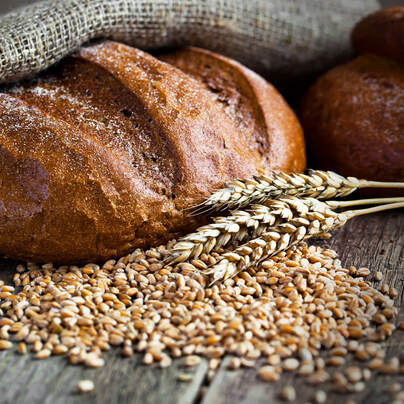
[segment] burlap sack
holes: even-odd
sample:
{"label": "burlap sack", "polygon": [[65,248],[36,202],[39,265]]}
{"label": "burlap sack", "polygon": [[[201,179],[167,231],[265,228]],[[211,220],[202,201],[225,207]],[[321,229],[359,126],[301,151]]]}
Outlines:
{"label": "burlap sack", "polygon": [[143,49],[151,49],[190,44],[210,49],[235,58],[275,82],[292,82],[329,67],[350,54],[349,35],[351,28],[362,16],[379,8],[377,0],[56,0],[48,0],[15,11],[0,18],[0,82],[10,82],[33,74],[51,65],[78,48],[82,44],[92,39],[105,37],[119,40]]}

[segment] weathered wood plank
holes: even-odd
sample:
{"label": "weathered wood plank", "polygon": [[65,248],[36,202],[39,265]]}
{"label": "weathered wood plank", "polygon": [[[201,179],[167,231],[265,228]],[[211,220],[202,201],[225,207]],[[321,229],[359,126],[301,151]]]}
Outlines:
{"label": "weathered wood plank", "polygon": [[[397,306],[401,306],[398,321],[404,321],[404,211],[397,211],[354,219],[341,229],[335,232],[333,238],[328,241],[331,247],[339,252],[343,265],[368,266],[372,272],[380,271],[385,274],[383,282],[393,285],[398,289],[400,294],[397,300]],[[298,393],[298,402],[303,403],[312,400],[316,387],[307,384],[303,378],[289,374],[284,374],[279,382],[273,384],[263,382],[257,378],[257,370],[259,363],[255,369],[242,369],[235,371],[226,369],[230,358],[226,358],[205,395],[202,404],[255,403],[280,403],[279,393],[285,385],[292,384]],[[403,375],[397,376],[378,376],[373,378],[363,393],[347,396],[334,393],[329,394],[328,403],[343,403],[349,398],[353,398],[357,403],[376,404],[388,403],[392,401],[390,395],[386,394],[385,390],[388,385],[394,381],[403,383]],[[388,356],[404,355],[404,331],[397,331],[385,344],[388,349]],[[325,390],[329,390],[333,386],[329,384],[324,386]],[[351,359],[349,365],[358,363]],[[261,360],[260,364],[265,364],[265,360]]]}
{"label": "weathered wood plank", "polygon": [[[116,350],[105,355],[106,366],[99,369],[91,369],[80,366],[68,365],[65,358],[55,357],[44,360],[35,360],[29,355],[21,356],[13,352],[0,352],[0,403],[5,404],[56,404],[95,403],[99,404],[130,403],[143,403],[148,404],[163,403],[173,403],[189,404],[195,401],[208,368],[205,360],[196,368],[191,370],[183,368],[181,360],[177,360],[172,367],[164,369],[153,366],[149,367],[142,364],[140,355],[136,355],[132,358],[121,358]],[[94,381],[96,387],[93,393],[85,395],[76,394],[76,383],[82,379],[90,379]],[[188,382],[180,382],[177,377],[181,373],[192,373],[193,379]]]}

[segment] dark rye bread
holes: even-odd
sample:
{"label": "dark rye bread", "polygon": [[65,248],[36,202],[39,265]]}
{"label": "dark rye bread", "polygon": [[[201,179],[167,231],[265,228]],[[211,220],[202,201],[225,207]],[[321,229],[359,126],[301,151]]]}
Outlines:
{"label": "dark rye bread", "polygon": [[366,17],[356,25],[352,33],[352,43],[357,52],[363,54],[369,53],[393,59],[404,64],[404,7],[393,7],[386,9],[380,10]]}
{"label": "dark rye bread", "polygon": [[[319,78],[304,97],[300,110],[300,116],[314,165],[319,168],[333,170],[343,175],[382,181],[404,181],[404,20],[404,7],[396,7],[379,11],[366,17],[356,25],[352,33],[353,46],[361,54],[353,60],[334,68]],[[402,195],[402,191],[382,190],[368,190],[361,193],[369,195]]]}
{"label": "dark rye bread", "polygon": [[[249,176],[275,168],[287,171],[302,171],[305,163],[301,128],[290,109],[272,87],[255,75],[260,86],[248,94],[263,122],[271,122],[272,109],[254,100],[274,97],[273,108],[284,109],[285,122],[276,120],[272,128],[261,123],[256,125],[252,136],[246,138],[246,129],[241,130],[244,110],[240,109],[237,114],[238,123],[224,111],[220,101],[214,101],[205,86],[181,71],[141,51],[115,42],[108,42],[86,47],[37,79],[4,90],[0,95],[0,254],[13,258],[39,262],[74,263],[103,260],[125,254],[134,248],[160,244],[194,228],[204,221],[190,216],[187,208],[199,202],[213,190],[231,178]],[[271,160],[265,157],[278,136],[287,139],[283,150],[278,150]]]}
{"label": "dark rye bread", "polygon": [[347,63],[336,67],[319,78],[306,94],[301,105],[300,116],[310,152],[314,158],[316,167],[335,171],[343,175],[382,181],[404,181],[404,67],[392,60],[372,55],[362,55]]}

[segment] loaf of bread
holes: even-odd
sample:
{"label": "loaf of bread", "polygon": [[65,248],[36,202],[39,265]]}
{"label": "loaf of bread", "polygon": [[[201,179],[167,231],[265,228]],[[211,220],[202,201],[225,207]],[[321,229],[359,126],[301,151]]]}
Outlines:
{"label": "loaf of bread", "polygon": [[391,7],[393,8],[384,9],[371,14],[359,22],[355,27],[352,33],[352,43],[357,52],[363,54],[374,54],[385,57],[404,63],[404,7]]}
{"label": "loaf of bread", "polygon": [[315,166],[323,169],[332,170],[346,176],[354,176],[371,180],[390,181],[404,181],[404,69],[393,61],[373,55],[361,55],[355,59],[330,71],[324,75],[310,88],[303,101],[300,115],[308,145],[309,153],[315,162]]}
{"label": "loaf of bread", "polygon": [[353,43],[357,50],[364,53],[353,60],[336,67],[319,78],[304,97],[300,110],[300,117],[308,144],[309,153],[312,157],[314,166],[319,168],[333,170],[343,175],[382,181],[404,181],[404,86],[403,41],[399,47],[399,36],[404,42],[404,8],[396,8],[388,10],[382,10],[359,23],[353,32]]}
{"label": "loaf of bread", "polygon": [[212,53],[193,48],[161,56],[161,61],[139,50],[114,42],[108,41],[86,47],[36,79],[3,89],[0,96],[0,254],[13,258],[38,262],[75,263],[103,260],[124,254],[135,248],[156,245],[189,231],[202,223],[204,219],[191,217],[188,210],[229,179],[277,170],[300,171],[305,167],[304,145],[301,128],[295,116],[278,92],[262,78],[235,62]]}

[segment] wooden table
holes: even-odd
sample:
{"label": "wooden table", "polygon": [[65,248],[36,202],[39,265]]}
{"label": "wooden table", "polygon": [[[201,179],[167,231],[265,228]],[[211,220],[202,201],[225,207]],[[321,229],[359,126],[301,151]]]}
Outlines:
{"label": "wooden table", "polygon": [[[117,349],[106,354],[106,367],[99,369],[91,369],[69,365],[66,359],[58,357],[38,361],[28,355],[22,356],[10,351],[0,353],[0,404],[51,404],[90,403],[104,404],[123,403],[179,403],[183,404],[200,403],[204,404],[251,403],[279,403],[279,392],[284,384],[294,384],[298,393],[299,403],[309,401],[313,394],[314,388],[304,383],[304,379],[291,374],[283,375],[280,381],[273,384],[264,382],[258,379],[256,369],[226,370],[229,358],[225,358],[222,365],[209,385],[206,380],[208,368],[206,360],[191,370],[183,368],[181,359],[175,360],[172,367],[164,369],[154,366],[148,367],[142,364],[140,354],[130,358],[121,358]],[[356,218],[348,223],[345,227],[335,232],[333,238],[327,242],[338,252],[344,265],[368,266],[373,272],[382,270],[386,282],[400,290],[396,305],[400,307],[399,321],[404,321],[404,211],[400,210]],[[374,376],[364,392],[351,397],[358,403],[374,404],[389,403],[392,398],[383,390],[394,381],[401,381],[404,388],[404,376]],[[404,331],[396,331],[386,344],[388,348],[388,355],[404,355]],[[93,380],[96,387],[93,393],[83,396],[75,392],[76,383],[84,377]],[[16,264],[3,259],[0,263],[0,278],[10,281]],[[327,403],[344,403],[349,396],[331,393]],[[179,373],[192,373],[193,379],[188,382],[182,382],[178,380]],[[328,384],[323,386],[328,391],[332,386]],[[349,364],[355,363],[349,359]]]}

